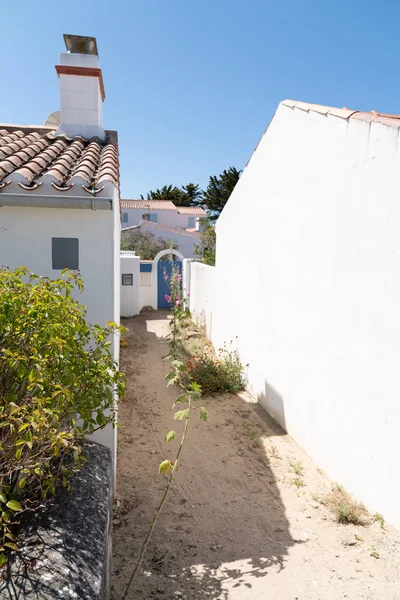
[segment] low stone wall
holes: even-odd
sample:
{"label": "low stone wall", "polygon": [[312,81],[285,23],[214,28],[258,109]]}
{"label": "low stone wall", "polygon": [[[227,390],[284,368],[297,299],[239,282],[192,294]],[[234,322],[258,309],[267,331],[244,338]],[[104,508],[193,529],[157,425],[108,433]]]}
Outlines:
{"label": "low stone wall", "polygon": [[4,574],[5,578],[2,582],[0,573],[0,599],[15,600],[81,599],[88,600],[108,600],[109,596],[112,552],[111,537],[113,482],[111,453],[105,446],[90,442],[85,449],[88,462],[73,479],[70,493],[64,489],[42,510],[36,513],[23,524],[18,543],[20,551],[12,554]]}

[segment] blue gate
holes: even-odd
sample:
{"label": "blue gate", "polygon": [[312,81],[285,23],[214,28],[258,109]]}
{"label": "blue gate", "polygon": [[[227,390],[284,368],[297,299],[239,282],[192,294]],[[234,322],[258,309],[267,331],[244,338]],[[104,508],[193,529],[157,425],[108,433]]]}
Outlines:
{"label": "blue gate", "polygon": [[[174,262],[167,260],[159,260],[158,263],[157,282],[158,286],[157,303],[158,309],[167,309],[172,308],[170,304],[165,298],[166,295],[170,295],[170,287],[169,280],[172,273],[172,268],[174,264],[177,265],[182,274],[182,262],[178,260]],[[165,280],[165,272],[168,276],[168,281]]]}

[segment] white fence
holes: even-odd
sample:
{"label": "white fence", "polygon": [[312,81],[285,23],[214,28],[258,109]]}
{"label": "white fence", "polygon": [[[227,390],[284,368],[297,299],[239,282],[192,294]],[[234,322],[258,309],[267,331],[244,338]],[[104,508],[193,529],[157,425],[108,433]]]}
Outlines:
{"label": "white fence", "polygon": [[132,317],[140,312],[139,296],[140,280],[140,258],[133,252],[125,251],[121,251],[121,291],[120,295],[121,303],[121,317]]}
{"label": "white fence", "polygon": [[121,312],[121,317],[131,317],[139,314],[143,308],[148,306],[155,310],[158,308],[158,264],[160,259],[166,256],[173,254],[183,263],[183,275],[184,279],[187,277],[185,264],[190,264],[190,260],[184,260],[182,254],[176,250],[163,250],[155,257],[154,261],[141,261],[140,257],[136,256],[135,252],[125,251],[121,251],[120,257],[121,265],[121,280],[120,284]]}
{"label": "white fence", "polygon": [[205,327],[206,334],[209,339],[212,339],[213,313],[213,308],[215,308],[215,274],[216,270],[215,267],[210,266],[199,263],[193,262],[190,265],[189,305],[192,315],[197,322]]}

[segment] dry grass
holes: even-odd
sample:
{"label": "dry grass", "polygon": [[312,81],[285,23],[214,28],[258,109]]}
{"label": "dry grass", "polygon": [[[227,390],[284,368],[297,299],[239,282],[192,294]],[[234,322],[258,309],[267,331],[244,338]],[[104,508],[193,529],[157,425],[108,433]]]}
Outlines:
{"label": "dry grass", "polygon": [[361,503],[357,501],[340,486],[339,485],[335,485],[330,493],[326,497],[324,500],[324,504],[332,511],[339,523],[345,524],[366,525],[368,518],[368,513],[365,507]]}
{"label": "dry grass", "polygon": [[277,448],[275,445],[271,444],[270,448],[269,449],[270,456],[274,458],[281,459],[281,457]]}
{"label": "dry grass", "polygon": [[211,357],[215,356],[214,350],[210,341],[206,338],[205,334],[204,327],[193,322],[189,316],[185,316],[181,321],[180,326],[180,336],[183,350],[186,355],[191,358],[204,355]]}
{"label": "dry grass", "polygon": [[254,430],[251,430],[249,434],[255,446],[259,448],[262,447],[262,441],[260,436],[258,432]]}

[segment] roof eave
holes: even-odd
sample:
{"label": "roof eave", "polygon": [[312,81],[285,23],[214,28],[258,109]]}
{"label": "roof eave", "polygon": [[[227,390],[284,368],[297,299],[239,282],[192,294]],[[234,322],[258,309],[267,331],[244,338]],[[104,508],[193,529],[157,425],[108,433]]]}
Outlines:
{"label": "roof eave", "polygon": [[16,207],[54,208],[65,209],[78,209],[101,210],[113,210],[113,197],[104,198],[75,196],[66,198],[64,197],[37,197],[27,196],[23,194],[19,195],[8,196],[2,194],[0,197],[0,211],[3,206]]}

